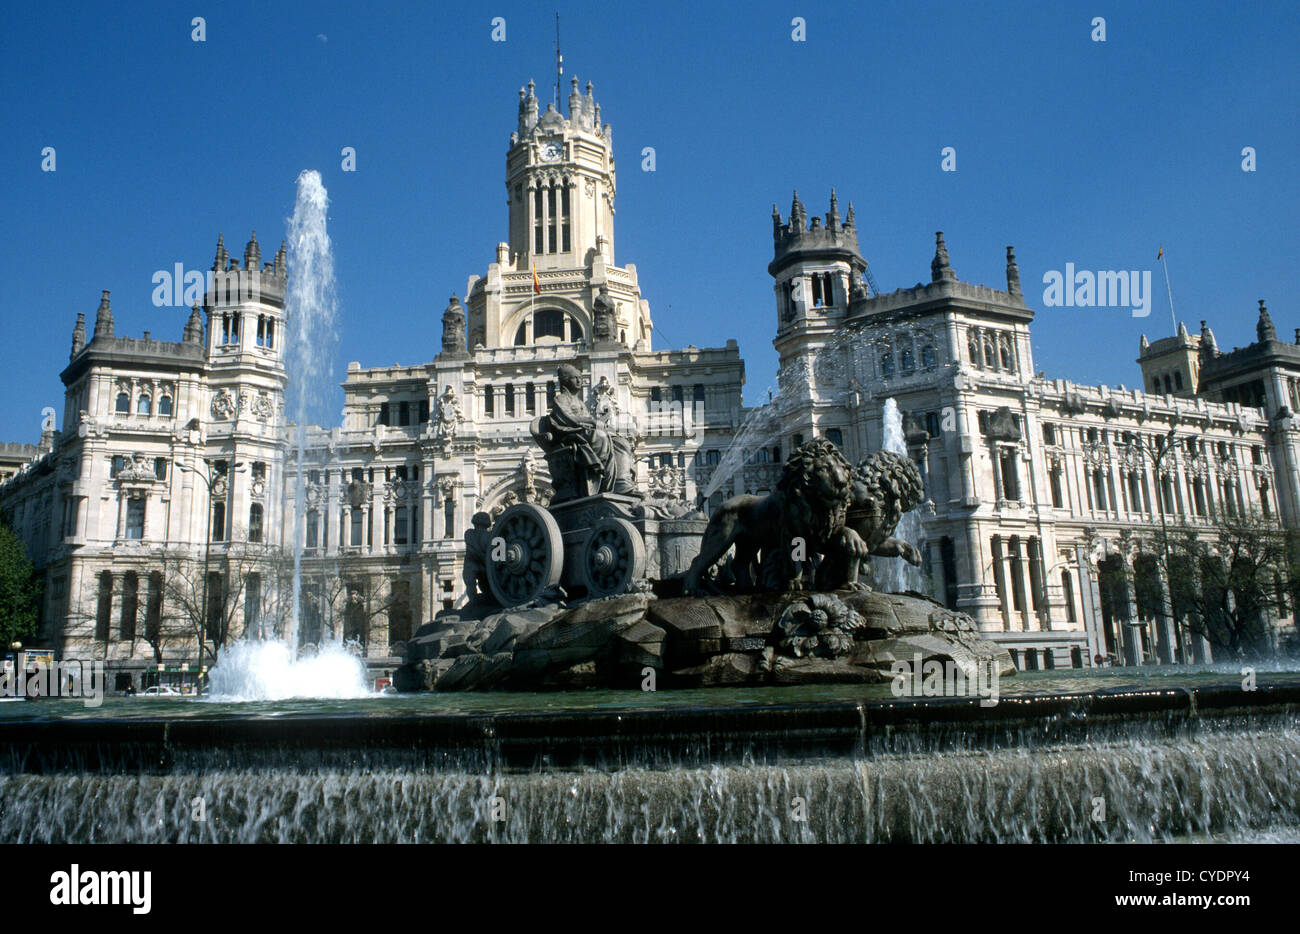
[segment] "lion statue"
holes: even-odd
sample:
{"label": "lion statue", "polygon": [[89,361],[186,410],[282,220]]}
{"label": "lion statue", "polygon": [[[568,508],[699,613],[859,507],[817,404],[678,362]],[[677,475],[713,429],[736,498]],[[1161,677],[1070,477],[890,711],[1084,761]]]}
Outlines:
{"label": "lion statue", "polygon": [[855,470],[851,501],[847,514],[844,532],[854,534],[828,553],[818,569],[817,583],[822,590],[856,586],[864,556],[899,557],[913,565],[921,564],[922,554],[913,544],[892,535],[903,515],[920,505],[924,498],[924,485],[919,471],[911,458],[882,449],[862,460]]}
{"label": "lion statue", "polygon": [[861,562],[871,555],[897,556],[916,564],[921,556],[911,544],[890,537],[900,517],[921,502],[924,488],[918,471],[910,459],[884,451],[871,455],[855,470],[832,442],[818,438],[799,447],[787,461],[776,490],[765,496],[742,494],[727,500],[712,514],[701,542],[701,550],[685,574],[683,593],[697,593],[706,572],[735,548],[730,570],[738,588],[773,590],[804,589],[805,571],[816,566],[816,588],[830,590],[856,586]]}

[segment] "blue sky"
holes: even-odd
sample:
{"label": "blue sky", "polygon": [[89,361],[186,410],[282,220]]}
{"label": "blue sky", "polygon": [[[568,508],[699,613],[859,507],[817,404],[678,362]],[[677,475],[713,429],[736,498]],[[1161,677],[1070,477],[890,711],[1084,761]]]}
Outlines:
{"label": "blue sky", "polygon": [[[504,161],[521,83],[553,81],[554,10],[560,10],[566,73],[591,81],[613,133],[618,170],[616,261],[636,264],[659,331],[659,346],[714,346],[736,337],[748,366],[747,400],[758,403],[775,384],[770,205],[788,213],[792,186],[820,214],[832,186],[856,206],[861,248],[885,291],[928,280],[934,231],[942,229],[960,278],[1003,287],[1005,245],[1014,243],[1031,308],[1036,369],[1080,382],[1137,385],[1137,335],[1164,336],[1171,328],[1156,248],[1165,246],[1178,316],[1194,328],[1208,317],[1222,347],[1253,341],[1256,299],[1266,298],[1283,337],[1300,325],[1293,288],[1300,162],[1300,7],[1293,3],[756,3],[228,4],[11,5],[0,22],[0,161],[2,385],[0,440],[36,440],[43,405],[62,411],[62,370],[78,310],[92,323],[101,288],[111,289],[118,333],[179,339],[186,313],[150,303],[156,269],[209,267],[218,231],[236,256],[255,227],[267,258],[282,237],[300,169],[319,168],[329,189],[343,332],[337,366],[427,362],[437,350],[446,299],[487,266],[505,232]],[[1127,309],[1044,308],[1042,275],[1072,262],[1080,269],[1153,269],[1156,290],[1150,317],[1135,320]],[[206,43],[191,42],[190,18],[206,17]],[[341,172],[341,147],[356,147],[357,172]],[[507,42],[491,42],[492,17],[506,17]],[[956,148],[957,172],[940,171],[942,147]],[[656,172],[640,171],[642,146],[656,148]],[[1106,18],[1106,43],[1090,41],[1093,17]],[[1243,147],[1255,147],[1258,171],[1241,171]],[[57,171],[41,172],[41,150],[55,147]],[[806,42],[791,41],[793,17],[806,20]]]}

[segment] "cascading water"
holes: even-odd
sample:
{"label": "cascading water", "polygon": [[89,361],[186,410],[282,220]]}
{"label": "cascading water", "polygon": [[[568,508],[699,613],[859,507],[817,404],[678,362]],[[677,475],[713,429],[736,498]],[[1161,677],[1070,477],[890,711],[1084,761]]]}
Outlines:
{"label": "cascading water", "polygon": [[333,416],[325,402],[334,392],[332,367],[338,338],[336,320],[337,305],[331,244],[327,230],[328,193],[317,170],[304,170],[298,177],[294,213],[288,220],[288,286],[285,299],[286,333],[287,406],[292,413],[298,469],[295,476],[292,505],[292,609],[283,641],[263,640],[240,642],[224,648],[210,676],[210,697],[221,700],[274,700],[292,697],[343,698],[367,695],[364,664],[341,644],[325,645],[311,657],[299,658],[303,553],[306,518],[306,426]]}
{"label": "cascading water", "polygon": [[[909,591],[923,592],[924,580],[920,567],[912,565],[901,558],[886,558],[872,557],[872,567],[877,589],[886,592],[901,593]],[[901,413],[895,398],[886,399],[883,409],[883,450],[909,457],[902,423]],[[924,534],[918,510],[913,510],[903,514],[893,534],[921,549],[923,545]]]}
{"label": "cascading water", "polygon": [[[718,748],[700,748],[673,766],[630,760],[603,769],[508,768],[488,750],[383,748],[355,741],[341,748],[320,748],[320,735],[307,734],[280,747],[174,750],[161,771],[156,750],[141,754],[141,769],[122,772],[36,769],[0,772],[0,841],[9,842],[845,842],[1153,842],[1185,839],[1300,840],[1300,786],[1291,779],[1300,765],[1300,733],[1295,713],[1246,718],[1235,716],[1173,728],[1163,712],[1089,730],[1086,736],[1043,741],[1041,722],[999,742],[967,742],[952,746],[929,734],[878,736],[855,755],[787,759],[754,753],[710,763]],[[205,800],[207,821],[192,820],[192,801]],[[40,749],[25,749],[17,759],[39,765]],[[806,818],[791,818],[792,800],[806,801]],[[1097,800],[1105,801],[1105,819],[1097,817]]]}

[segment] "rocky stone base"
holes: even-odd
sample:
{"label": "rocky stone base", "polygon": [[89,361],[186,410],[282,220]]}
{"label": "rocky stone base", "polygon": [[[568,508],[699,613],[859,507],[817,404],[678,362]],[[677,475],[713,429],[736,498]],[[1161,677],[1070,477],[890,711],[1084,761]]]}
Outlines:
{"label": "rocky stone base", "polygon": [[802,593],[656,598],[653,594],[633,593],[568,606],[557,604],[505,611],[478,608],[442,614],[407,642],[405,664],[394,673],[394,684],[398,691],[529,690],[592,687],[641,688],[653,677],[654,688],[887,682],[894,662],[952,662],[968,679],[993,669],[1002,677],[1016,673],[1008,652],[981,636],[973,619],[920,596],[851,591],[832,593]]}

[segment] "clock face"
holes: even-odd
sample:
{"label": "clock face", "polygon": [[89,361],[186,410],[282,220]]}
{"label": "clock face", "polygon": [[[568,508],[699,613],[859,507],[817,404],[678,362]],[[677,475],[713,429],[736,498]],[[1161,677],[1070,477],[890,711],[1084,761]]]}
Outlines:
{"label": "clock face", "polygon": [[562,152],[559,142],[548,142],[543,145],[540,154],[543,161],[552,162],[560,159]]}

